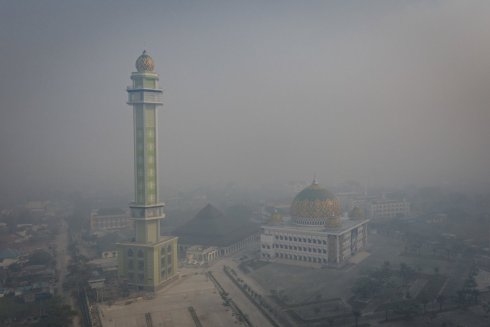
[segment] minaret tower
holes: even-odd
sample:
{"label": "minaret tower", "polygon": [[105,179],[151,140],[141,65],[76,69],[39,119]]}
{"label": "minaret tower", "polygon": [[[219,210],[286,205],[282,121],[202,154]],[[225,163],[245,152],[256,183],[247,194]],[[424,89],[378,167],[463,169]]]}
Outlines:
{"label": "minaret tower", "polygon": [[159,76],[154,71],[154,61],[144,50],[142,55],[136,61],[136,71],[131,74],[132,85],[127,88],[128,96],[128,104],[133,107],[134,155],[134,201],[130,205],[131,219],[134,220],[135,236],[132,242],[118,244],[119,248],[118,258],[119,262],[119,277],[139,289],[154,290],[176,276],[177,258],[177,237],[161,236],[160,231],[160,221],[165,218],[163,203],[159,201],[158,184],[158,167],[157,142],[158,138],[157,111],[158,107],[162,106],[163,92],[158,85]]}

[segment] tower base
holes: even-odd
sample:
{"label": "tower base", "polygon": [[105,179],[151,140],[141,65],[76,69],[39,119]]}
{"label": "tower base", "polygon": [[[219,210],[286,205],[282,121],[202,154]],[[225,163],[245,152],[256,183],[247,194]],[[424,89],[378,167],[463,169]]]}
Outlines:
{"label": "tower base", "polygon": [[143,243],[130,242],[117,244],[118,250],[118,277],[122,280],[126,280],[129,286],[139,290],[152,291],[156,291],[178,276],[177,273],[177,237],[170,236],[161,237],[157,242],[147,244]]}

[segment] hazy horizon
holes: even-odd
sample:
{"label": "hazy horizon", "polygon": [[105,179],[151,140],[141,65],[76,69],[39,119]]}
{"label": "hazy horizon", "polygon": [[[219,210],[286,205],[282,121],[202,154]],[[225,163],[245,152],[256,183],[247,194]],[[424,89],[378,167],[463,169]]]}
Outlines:
{"label": "hazy horizon", "polygon": [[0,93],[2,116],[0,123],[1,175],[1,192],[35,189],[133,190],[132,108],[127,105],[126,87],[136,59],[145,48],[153,58],[164,94],[164,105],[159,114],[159,179],[163,189],[181,189],[232,182],[249,187],[298,180],[310,180],[315,173],[325,186],[352,179],[373,186],[416,184],[490,185],[490,40],[488,36],[490,3],[485,1],[314,1],[306,3],[291,1],[197,1],[129,2],[0,1]]}

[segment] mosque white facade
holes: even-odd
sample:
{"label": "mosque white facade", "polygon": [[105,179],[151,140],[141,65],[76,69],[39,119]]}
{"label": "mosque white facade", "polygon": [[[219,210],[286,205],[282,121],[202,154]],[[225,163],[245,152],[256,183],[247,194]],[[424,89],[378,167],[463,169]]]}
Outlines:
{"label": "mosque white facade", "polygon": [[339,201],[335,198],[334,194],[321,187],[315,180],[311,185],[297,194],[291,205],[291,220],[286,222],[276,215],[272,217],[268,224],[263,226],[260,237],[261,249],[261,260],[297,265],[318,267],[329,266],[341,266],[348,262],[348,259],[366,247],[367,243],[368,223],[361,211],[357,208],[352,211],[348,219],[342,219]]}

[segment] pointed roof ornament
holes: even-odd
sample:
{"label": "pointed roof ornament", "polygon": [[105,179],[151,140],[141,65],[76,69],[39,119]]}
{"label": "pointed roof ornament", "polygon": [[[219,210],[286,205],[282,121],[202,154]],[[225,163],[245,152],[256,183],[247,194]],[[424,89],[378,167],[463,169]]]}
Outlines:
{"label": "pointed roof ornament", "polygon": [[147,53],[145,49],[142,54],[138,58],[136,62],[136,68],[138,72],[153,72],[155,66],[152,58]]}
{"label": "pointed roof ornament", "polygon": [[313,177],[313,180],[312,185],[318,185],[319,184],[316,174],[316,172]]}

